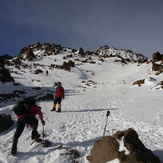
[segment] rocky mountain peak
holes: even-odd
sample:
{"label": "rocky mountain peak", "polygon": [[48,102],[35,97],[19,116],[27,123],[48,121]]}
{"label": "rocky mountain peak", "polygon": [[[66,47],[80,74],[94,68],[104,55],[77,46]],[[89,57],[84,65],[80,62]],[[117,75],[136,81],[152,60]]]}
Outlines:
{"label": "rocky mountain peak", "polygon": [[95,53],[101,56],[105,56],[114,57],[122,58],[126,60],[132,61],[136,61],[140,60],[145,61],[147,60],[147,57],[143,56],[145,55],[135,53],[130,50],[125,50],[113,48],[109,47],[106,45],[99,48],[99,49],[95,51]]}

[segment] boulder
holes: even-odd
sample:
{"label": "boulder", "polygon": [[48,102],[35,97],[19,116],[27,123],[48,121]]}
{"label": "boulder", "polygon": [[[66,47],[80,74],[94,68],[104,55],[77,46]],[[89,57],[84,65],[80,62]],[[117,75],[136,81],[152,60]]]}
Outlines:
{"label": "boulder", "polygon": [[141,84],[144,84],[145,80],[146,79],[141,79],[143,80],[138,80],[133,83],[132,85],[138,85],[140,88]]}
{"label": "boulder", "polygon": [[91,163],[107,163],[105,162],[110,161],[116,159],[119,155],[118,148],[119,150],[119,144],[117,140],[116,142],[116,139],[110,136],[105,136],[107,137],[104,137],[100,140],[98,140],[94,141],[94,143],[93,147],[91,151],[91,155],[89,156],[87,156],[87,158],[90,162]]}
{"label": "boulder", "polygon": [[11,127],[14,123],[12,119],[11,120],[11,115],[0,114],[0,134],[3,130],[4,131]]}
{"label": "boulder", "polygon": [[94,144],[92,150],[91,148],[91,152],[90,156],[87,156],[87,158],[90,162],[91,163],[105,163],[113,160],[118,159],[120,163],[161,163],[158,157],[153,154],[151,150],[146,148],[139,138],[138,135],[135,130],[134,130],[130,128],[124,131],[118,131],[112,136],[106,136],[102,138],[99,140],[94,141]]}

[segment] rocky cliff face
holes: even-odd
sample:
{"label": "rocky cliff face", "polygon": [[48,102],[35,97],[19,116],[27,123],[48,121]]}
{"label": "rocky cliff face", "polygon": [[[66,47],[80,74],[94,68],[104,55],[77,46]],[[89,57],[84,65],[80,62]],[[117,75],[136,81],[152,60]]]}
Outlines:
{"label": "rocky cliff face", "polygon": [[2,84],[9,82],[14,82],[14,80],[11,76],[10,72],[6,69],[4,65],[5,63],[4,58],[2,57],[0,57],[0,82],[4,83]]}
{"label": "rocky cliff face", "polygon": [[156,75],[158,75],[162,73],[163,71],[163,53],[162,55],[158,52],[157,52],[153,54],[152,57],[152,70],[155,71],[156,71]]}

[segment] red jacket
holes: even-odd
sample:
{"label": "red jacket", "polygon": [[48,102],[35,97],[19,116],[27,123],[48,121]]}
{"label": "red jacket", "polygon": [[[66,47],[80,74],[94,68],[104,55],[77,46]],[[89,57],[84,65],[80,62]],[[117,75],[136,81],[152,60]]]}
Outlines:
{"label": "red jacket", "polygon": [[56,89],[55,96],[56,98],[63,97],[64,97],[64,88],[62,86],[58,86]]}
{"label": "red jacket", "polygon": [[[36,117],[37,113],[39,116],[42,123],[43,120],[43,115],[41,111],[41,107],[40,107],[36,105],[32,106],[29,108],[31,114],[29,115]],[[27,114],[23,114],[19,116],[18,115],[18,119],[24,117],[25,116],[29,116]]]}
{"label": "red jacket", "polygon": [[42,123],[44,121],[42,112],[41,111],[41,107],[40,107],[36,105],[32,106],[29,108],[29,109],[31,113],[31,116],[37,117],[35,116],[38,114],[41,121]]}

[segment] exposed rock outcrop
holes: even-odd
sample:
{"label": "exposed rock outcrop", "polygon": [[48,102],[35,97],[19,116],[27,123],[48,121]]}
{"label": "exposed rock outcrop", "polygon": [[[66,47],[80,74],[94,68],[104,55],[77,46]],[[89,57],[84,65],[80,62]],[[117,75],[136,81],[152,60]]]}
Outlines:
{"label": "exposed rock outcrop", "polygon": [[145,79],[141,79],[143,80],[138,80],[133,83],[132,85],[138,85],[140,87],[143,83],[144,85]]}
{"label": "exposed rock outcrop", "polygon": [[109,161],[117,159],[122,163],[161,163],[158,157],[153,154],[151,150],[146,148],[139,138],[138,135],[135,130],[134,130],[130,128],[124,131],[119,131],[115,133],[112,137],[110,136],[103,137],[101,140],[98,140],[94,141],[94,143],[90,156],[87,156],[87,158],[90,162],[91,163],[105,163]]}
{"label": "exposed rock outcrop", "polygon": [[153,54],[152,57],[152,70],[155,71],[156,71],[156,75],[158,75],[162,73],[163,71],[163,55],[162,55],[158,52],[157,52]]}
{"label": "exposed rock outcrop", "polygon": [[12,78],[11,75],[9,71],[9,70],[4,67],[4,58],[3,60],[0,56],[0,80],[3,84],[9,82],[14,82],[13,76]]}

